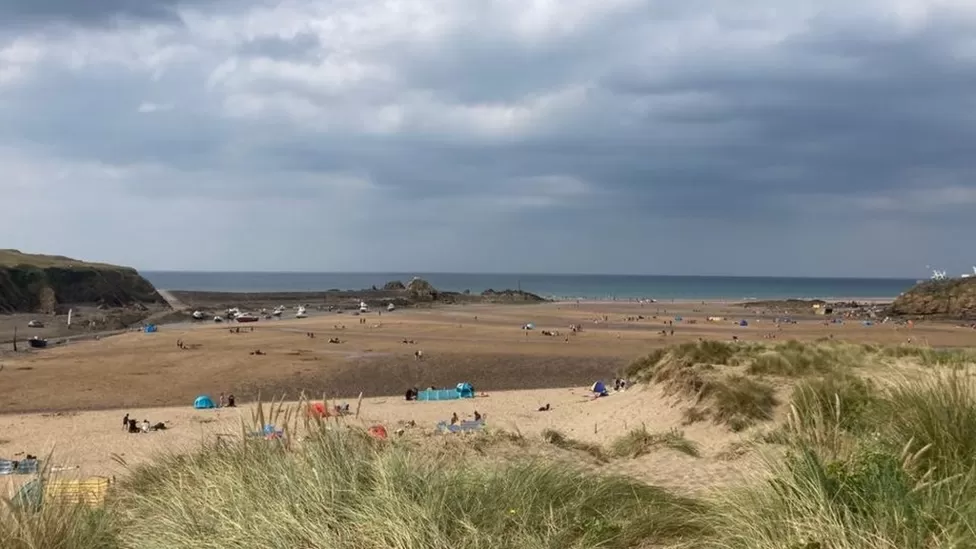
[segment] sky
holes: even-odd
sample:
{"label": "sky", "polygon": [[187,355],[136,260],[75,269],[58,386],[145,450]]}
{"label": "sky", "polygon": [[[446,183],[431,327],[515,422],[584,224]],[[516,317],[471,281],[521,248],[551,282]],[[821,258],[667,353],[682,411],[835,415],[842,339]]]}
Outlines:
{"label": "sky", "polygon": [[147,270],[231,270],[691,274],[923,277],[932,267],[962,273],[976,262],[976,4],[970,0],[738,0],[492,0],[2,0],[0,15],[0,246],[124,264]]}

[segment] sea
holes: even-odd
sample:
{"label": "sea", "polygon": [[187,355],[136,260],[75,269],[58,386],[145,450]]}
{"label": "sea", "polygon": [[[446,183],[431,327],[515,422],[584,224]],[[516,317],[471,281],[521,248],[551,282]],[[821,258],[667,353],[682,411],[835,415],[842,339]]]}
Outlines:
{"label": "sea", "polygon": [[439,290],[479,293],[485,290],[519,289],[552,299],[619,300],[649,299],[716,300],[813,299],[892,299],[918,282],[913,279],[823,278],[635,275],[507,274],[415,273],[219,272],[149,271],[141,273],[160,290],[180,290],[240,292],[286,292],[369,289],[374,286],[380,288],[389,281],[398,280],[406,284],[415,276],[426,280]]}

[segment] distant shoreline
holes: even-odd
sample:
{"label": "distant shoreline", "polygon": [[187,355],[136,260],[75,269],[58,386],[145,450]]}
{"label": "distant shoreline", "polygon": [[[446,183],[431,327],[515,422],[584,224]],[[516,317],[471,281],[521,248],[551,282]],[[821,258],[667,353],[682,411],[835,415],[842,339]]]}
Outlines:
{"label": "distant shoreline", "polygon": [[[644,305],[664,305],[668,304],[687,305],[696,303],[733,305],[764,302],[793,300],[802,301],[812,301],[817,300],[829,303],[845,303],[856,302],[862,304],[885,304],[893,302],[897,297],[774,297],[772,298],[717,298],[693,299],[689,298],[659,299],[653,302],[645,302]],[[576,303],[577,301],[581,304],[630,304],[637,303],[639,299],[588,299],[562,298],[546,298],[555,303]]]}
{"label": "distant shoreline", "polygon": [[[741,304],[753,302],[782,301],[792,300],[803,301],[811,301],[818,300],[830,303],[855,302],[866,304],[881,304],[893,302],[898,297],[806,297],[747,297],[735,298],[731,297],[709,298],[666,298],[662,299],[646,298],[601,298],[558,296],[550,296],[538,294],[549,302],[556,303],[605,304],[633,304],[643,301],[645,305],[679,304],[684,305],[699,303],[712,304]],[[226,298],[272,299],[278,297],[289,301],[312,300],[326,295],[339,294],[350,296],[357,294],[366,295],[378,293],[386,293],[382,290],[364,289],[337,289],[310,291],[216,291],[184,290],[171,288],[156,288],[160,291],[203,296],[220,296]],[[500,288],[496,291],[509,290],[509,288]]]}
{"label": "distant shoreline", "polygon": [[728,302],[819,298],[832,301],[847,300],[853,295],[859,301],[889,301],[915,286],[917,281],[909,279],[869,279],[673,276],[527,275],[404,273],[213,273],[141,272],[155,287],[180,292],[222,292],[244,294],[343,292],[349,294],[380,289],[393,280],[406,285],[415,276],[423,279],[440,292],[477,295],[486,290],[522,290],[550,300],[561,301],[583,300],[605,302],[654,299],[661,303],[672,300]]}

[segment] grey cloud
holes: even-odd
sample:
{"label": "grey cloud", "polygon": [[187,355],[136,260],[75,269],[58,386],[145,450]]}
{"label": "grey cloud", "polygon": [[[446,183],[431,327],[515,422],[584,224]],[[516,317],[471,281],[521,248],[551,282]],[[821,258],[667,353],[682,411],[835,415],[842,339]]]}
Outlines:
{"label": "grey cloud", "polygon": [[248,57],[264,57],[282,60],[308,60],[315,59],[323,47],[317,35],[310,33],[302,33],[287,39],[279,37],[260,37],[246,42],[238,48],[237,54]]}
{"label": "grey cloud", "polygon": [[[177,213],[179,200],[205,200],[251,216],[271,205],[293,208],[296,221],[267,229],[255,242],[302,240],[297,227],[314,232],[318,223],[347,229],[349,243],[334,242],[322,268],[359,269],[481,270],[504,263],[503,270],[607,270],[664,272],[714,270],[717,263],[738,274],[775,269],[792,274],[882,274],[951,258],[962,250],[946,241],[976,229],[963,204],[934,200],[921,204],[916,193],[941,187],[975,189],[976,159],[969,150],[976,133],[970,96],[976,87],[976,59],[959,54],[976,22],[937,14],[911,31],[871,17],[817,17],[806,22],[806,30],[765,47],[690,47],[672,52],[654,39],[717,7],[716,3],[700,0],[686,4],[641,3],[573,32],[538,43],[518,42],[503,23],[486,16],[482,29],[463,27],[436,41],[392,42],[388,50],[371,47],[363,59],[392,67],[394,79],[325,89],[315,83],[291,83],[264,75],[233,90],[269,97],[289,93],[326,112],[316,124],[278,114],[234,119],[221,110],[228,90],[205,84],[212,71],[230,56],[314,64],[348,46],[304,32],[291,39],[258,37],[230,46],[203,43],[196,63],[180,63],[155,76],[102,66],[76,72],[43,64],[24,85],[0,92],[0,144],[14,145],[55,160],[153,166],[149,180],[121,182],[135,202],[156,197]],[[418,93],[434,103],[429,117],[441,116],[440,107],[523,103],[572,86],[585,90],[582,101],[542,118],[524,133],[480,135],[457,128],[440,132],[413,121],[390,133],[361,131],[347,124],[393,103],[408,109]],[[777,21],[745,10],[714,15],[716,41],[728,33],[762,31]],[[101,12],[148,20],[171,11],[176,3],[149,4],[129,11],[107,2]],[[579,195],[530,184],[531,177],[570,176],[584,183]],[[421,251],[405,249],[387,239],[412,234],[443,242]],[[912,233],[906,240],[928,252],[890,258],[899,230]],[[369,243],[374,252],[360,263],[333,265]],[[171,111],[143,114],[135,111],[142,102],[174,105]],[[244,9],[239,3],[207,6],[216,14]],[[365,189],[343,187],[342,176],[370,182]],[[222,250],[213,266],[230,268],[233,255]],[[470,242],[500,255],[470,256]],[[825,266],[822,257],[844,256],[843,265]],[[224,237],[214,235],[213,247],[232,246]],[[34,19],[53,3],[31,7]],[[45,18],[67,20],[70,10]],[[203,252],[192,262],[211,262]],[[291,254],[288,243],[274,254]]]}
{"label": "grey cloud", "polygon": [[29,26],[40,24],[99,25],[126,20],[136,20],[174,22],[179,20],[176,8],[187,0],[4,0],[0,5],[0,25],[7,27],[24,25]]}

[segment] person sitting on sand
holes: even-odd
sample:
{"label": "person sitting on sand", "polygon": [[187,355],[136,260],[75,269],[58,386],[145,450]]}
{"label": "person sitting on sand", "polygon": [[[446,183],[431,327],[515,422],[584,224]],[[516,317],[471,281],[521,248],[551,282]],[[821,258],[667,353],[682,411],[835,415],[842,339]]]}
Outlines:
{"label": "person sitting on sand", "polygon": [[474,412],[474,419],[475,421],[479,421],[482,419],[482,415],[476,410]]}
{"label": "person sitting on sand", "polygon": [[227,401],[227,407],[231,408],[236,407],[235,401],[235,397],[233,394],[229,394]]}
{"label": "person sitting on sand", "polygon": [[547,404],[543,406],[538,408],[538,411],[542,412],[549,411],[550,409],[550,405],[548,402]]}
{"label": "person sitting on sand", "polygon": [[128,432],[131,433],[138,433],[139,429],[137,425],[137,421],[134,419],[129,419],[128,422]]}
{"label": "person sitting on sand", "polygon": [[151,426],[148,420],[149,419],[144,419],[142,423],[142,432],[145,433],[149,433],[151,429]]}
{"label": "person sitting on sand", "polygon": [[458,423],[459,419],[456,413],[452,413],[452,416],[450,422],[451,425],[455,425]]}
{"label": "person sitting on sand", "polygon": [[157,431],[166,430],[167,428],[164,422],[159,422],[154,425],[150,428],[154,431]]}
{"label": "person sitting on sand", "polygon": [[225,407],[226,403],[226,401],[224,393],[220,393],[219,398],[219,402],[218,407],[221,408]]}

